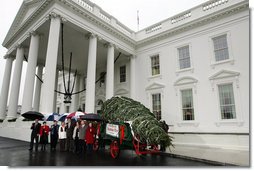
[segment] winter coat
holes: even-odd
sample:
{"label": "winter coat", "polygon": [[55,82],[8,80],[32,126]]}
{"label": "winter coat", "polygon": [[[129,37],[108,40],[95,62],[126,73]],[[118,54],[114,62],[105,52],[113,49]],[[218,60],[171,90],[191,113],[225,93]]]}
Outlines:
{"label": "winter coat", "polygon": [[95,139],[95,133],[96,133],[94,128],[92,127],[87,127],[85,138],[86,142],[86,144],[93,144]]}
{"label": "winter coat", "polygon": [[66,127],[64,127],[60,126],[59,129],[58,133],[59,135],[59,139],[66,139],[67,137],[66,131]]}
{"label": "winter coat", "polygon": [[49,131],[49,126],[47,125],[43,126],[41,126],[40,129],[40,136],[44,135],[43,134],[43,130],[44,132],[48,137]]}

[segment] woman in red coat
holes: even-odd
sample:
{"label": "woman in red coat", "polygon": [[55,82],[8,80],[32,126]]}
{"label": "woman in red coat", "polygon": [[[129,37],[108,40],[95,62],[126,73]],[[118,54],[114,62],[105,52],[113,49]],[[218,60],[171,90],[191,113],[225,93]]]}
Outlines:
{"label": "woman in red coat", "polygon": [[44,151],[46,150],[46,144],[48,143],[48,139],[49,131],[50,130],[48,125],[46,125],[46,122],[43,122],[43,124],[40,128],[40,142],[42,146],[41,145],[41,150]]}
{"label": "woman in red coat", "polygon": [[91,122],[90,121],[88,128],[86,130],[85,141],[86,139],[87,149],[88,153],[91,153],[93,148],[93,144],[95,139],[95,133],[96,133],[94,128],[93,127]]}

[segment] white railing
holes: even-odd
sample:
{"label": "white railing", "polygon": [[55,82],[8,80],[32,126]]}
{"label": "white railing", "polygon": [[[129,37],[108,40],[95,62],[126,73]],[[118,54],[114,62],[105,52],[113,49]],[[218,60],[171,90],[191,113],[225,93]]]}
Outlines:
{"label": "white railing", "polygon": [[160,23],[155,25],[154,25],[150,27],[145,30],[146,32],[146,34],[148,34],[155,31],[162,29],[162,24]]}
{"label": "white railing", "polygon": [[71,0],[74,2],[86,9],[90,11],[93,11],[93,6],[92,6],[83,0]]}
{"label": "white railing", "polygon": [[248,3],[248,0],[211,0],[207,2],[206,2],[184,12],[153,25],[137,32],[135,36],[136,37],[138,41],[147,38],[153,33],[156,31],[156,33],[163,32],[163,31],[172,29],[179,26],[179,24],[183,24],[196,20],[205,16],[212,13],[216,14],[217,11],[221,11],[222,8],[226,8],[232,6],[233,6],[244,3]]}
{"label": "white railing", "polygon": [[226,3],[229,1],[227,0],[217,0],[210,2],[203,5],[203,11],[207,11],[208,10],[216,7]]}
{"label": "white railing", "polygon": [[109,22],[111,21],[111,19],[101,12],[99,13],[100,19],[101,17],[104,21]]}
{"label": "white railing", "polygon": [[97,16],[106,22],[110,24],[114,27],[118,29],[120,31],[124,33],[129,36],[132,36],[132,32],[134,32],[127,27],[117,21],[117,19],[116,19],[104,11],[99,7],[95,4],[94,3],[90,3],[90,1],[82,0],[71,0],[74,2],[85,9],[91,12],[95,15]]}
{"label": "white railing", "polygon": [[190,16],[191,18],[191,13],[192,15],[191,11],[187,11],[189,12],[186,12],[177,16],[176,16],[171,19],[171,23],[173,24],[185,19],[189,18]]}

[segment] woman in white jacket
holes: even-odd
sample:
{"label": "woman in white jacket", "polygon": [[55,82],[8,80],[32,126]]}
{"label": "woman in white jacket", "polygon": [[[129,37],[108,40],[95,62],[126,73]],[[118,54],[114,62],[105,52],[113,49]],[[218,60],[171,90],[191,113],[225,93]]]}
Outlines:
{"label": "woman in white jacket", "polygon": [[59,134],[58,133],[59,136],[60,151],[64,151],[65,149],[66,137],[67,139],[66,129],[65,122],[62,122],[60,128],[59,126],[59,131],[58,132]]}

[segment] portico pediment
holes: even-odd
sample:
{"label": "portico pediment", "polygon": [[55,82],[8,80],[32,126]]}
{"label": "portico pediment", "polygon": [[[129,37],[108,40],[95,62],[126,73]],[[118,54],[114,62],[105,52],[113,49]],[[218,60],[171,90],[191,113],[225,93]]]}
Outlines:
{"label": "portico pediment", "polygon": [[153,83],[148,86],[147,86],[145,90],[149,90],[158,89],[164,88],[166,86],[164,84],[156,82]]}
{"label": "portico pediment", "polygon": [[29,17],[30,16],[40,8],[41,4],[42,4],[47,0],[24,0],[13,22],[10,28],[4,41],[4,43],[16,32]]}
{"label": "portico pediment", "polygon": [[222,70],[214,74],[210,77],[209,78],[210,80],[214,80],[226,78],[231,77],[239,76],[241,74],[238,72],[226,70]]}
{"label": "portico pediment", "polygon": [[174,86],[178,86],[182,85],[189,84],[197,83],[199,81],[193,77],[189,76],[187,76],[185,77],[179,78],[179,79],[175,81]]}

